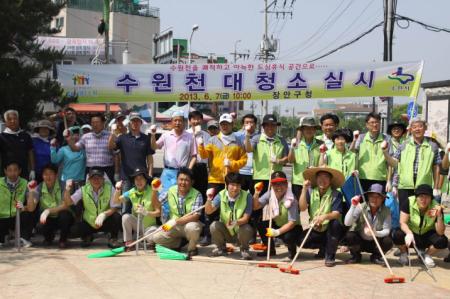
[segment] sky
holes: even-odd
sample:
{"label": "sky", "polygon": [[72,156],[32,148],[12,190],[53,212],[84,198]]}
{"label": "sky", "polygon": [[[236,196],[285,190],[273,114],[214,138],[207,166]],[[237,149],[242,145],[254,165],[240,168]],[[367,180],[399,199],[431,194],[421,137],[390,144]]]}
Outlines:
{"label": "sky", "polygon": [[[269,32],[280,40],[280,50],[277,54],[278,61],[289,62],[304,62],[327,52],[354,38],[383,20],[383,0],[317,0],[313,1],[295,0],[293,7],[293,18],[277,19],[274,14],[269,17]],[[192,51],[201,54],[213,53],[227,56],[231,61],[235,42],[241,40],[237,45],[238,52],[250,50],[251,56],[250,62],[258,62],[253,58],[258,49],[264,29],[263,0],[191,0],[187,1],[173,0],[150,0],[150,5],[160,8],[161,30],[171,27],[176,38],[189,38],[192,26],[196,23],[200,26],[193,39]],[[424,60],[424,69],[422,82],[426,82],[450,79],[450,33],[430,31],[415,23],[410,23],[407,29],[403,29],[396,25],[394,31],[393,61],[411,61]],[[450,10],[450,0],[398,0],[397,13],[441,28],[450,28],[450,20],[447,15]],[[383,34],[381,26],[357,42],[319,61],[332,62],[344,63],[382,61],[383,53]],[[282,9],[284,0],[278,0],[277,8]],[[403,27],[408,26],[406,22],[402,21],[398,24]],[[292,0],[287,0],[288,6]]]}

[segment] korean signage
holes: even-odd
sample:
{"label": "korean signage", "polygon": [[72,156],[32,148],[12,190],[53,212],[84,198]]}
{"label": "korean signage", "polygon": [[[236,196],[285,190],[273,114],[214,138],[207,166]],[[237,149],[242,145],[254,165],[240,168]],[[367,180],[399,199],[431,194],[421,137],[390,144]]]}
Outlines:
{"label": "korean signage", "polygon": [[96,54],[97,47],[98,48],[102,56],[104,52],[104,46],[98,47],[103,44],[103,39],[87,38],[72,38],[56,37],[42,36],[38,36],[37,41],[38,43],[42,43],[43,48],[53,48],[57,50],[64,50],[65,55],[76,56],[92,56]]}
{"label": "korean signage", "polygon": [[416,97],[419,91],[423,62],[408,62],[402,63],[386,62],[369,64],[319,64],[303,63],[233,64],[176,65],[172,64],[146,65],[81,65],[59,66],[58,77],[68,95],[77,95],[80,102],[89,103],[107,102],[112,103],[146,101],[169,102],[178,101],[194,101],[203,102],[212,101],[255,100],[283,100],[385,96],[395,96]]}

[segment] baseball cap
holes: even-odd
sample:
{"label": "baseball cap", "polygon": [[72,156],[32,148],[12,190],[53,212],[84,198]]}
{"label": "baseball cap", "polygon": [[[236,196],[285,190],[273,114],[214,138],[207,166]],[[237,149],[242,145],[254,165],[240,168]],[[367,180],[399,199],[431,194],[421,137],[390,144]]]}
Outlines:
{"label": "baseball cap", "polygon": [[415,196],[419,196],[419,195],[423,194],[431,196],[433,196],[433,190],[430,186],[426,184],[422,184],[417,187],[415,191]]}
{"label": "baseball cap", "polygon": [[207,122],[207,128],[213,127],[218,128],[219,126],[217,121],[215,120],[211,120]]}
{"label": "baseball cap", "polygon": [[86,125],[81,126],[81,130],[86,130],[84,129],[92,130],[92,127],[88,124],[84,124]]}
{"label": "baseball cap", "polygon": [[124,113],[121,111],[119,111],[115,116],[114,118],[117,119],[123,118],[124,119],[126,117]]}
{"label": "baseball cap", "polygon": [[219,124],[223,122],[225,122],[232,123],[233,121],[233,116],[232,118],[231,114],[226,113],[222,115],[221,115],[219,120]]}
{"label": "baseball cap", "polygon": [[300,129],[302,127],[313,127],[317,128],[321,127],[316,123],[316,121],[314,117],[305,116],[300,119],[299,125]]}
{"label": "baseball cap", "polygon": [[97,176],[104,177],[104,171],[100,169],[96,168],[91,168],[89,171],[89,177]]}
{"label": "baseball cap", "polygon": [[142,118],[141,118],[139,113],[137,112],[133,112],[129,114],[129,120],[131,121],[135,119],[140,119],[138,120],[142,121]]}
{"label": "baseball cap", "polygon": [[146,179],[147,177],[147,171],[146,173],[145,169],[140,168],[136,168],[131,175],[131,177],[135,177],[139,175],[143,175]]}
{"label": "baseball cap", "polygon": [[270,124],[268,123],[276,124],[278,126],[282,125],[280,124],[282,123],[278,122],[276,116],[272,114],[268,114],[263,117],[262,125],[266,124]]}

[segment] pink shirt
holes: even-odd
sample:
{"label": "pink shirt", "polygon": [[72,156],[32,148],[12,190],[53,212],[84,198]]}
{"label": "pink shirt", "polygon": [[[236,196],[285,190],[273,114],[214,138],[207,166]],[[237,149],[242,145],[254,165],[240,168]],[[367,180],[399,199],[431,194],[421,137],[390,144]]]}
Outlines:
{"label": "pink shirt", "polygon": [[197,156],[197,148],[194,136],[192,134],[185,131],[179,136],[176,135],[174,130],[172,130],[163,134],[156,142],[158,149],[164,149],[164,166],[169,167],[176,168],[187,167],[189,162],[191,158]]}

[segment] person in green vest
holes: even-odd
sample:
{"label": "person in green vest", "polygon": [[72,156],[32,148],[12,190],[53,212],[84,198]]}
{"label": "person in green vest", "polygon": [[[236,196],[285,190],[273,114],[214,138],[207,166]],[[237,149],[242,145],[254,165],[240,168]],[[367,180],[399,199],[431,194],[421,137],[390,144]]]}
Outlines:
{"label": "person in green vest", "polygon": [[202,195],[199,191],[192,187],[193,181],[193,176],[192,172],[189,168],[183,167],[179,169],[177,176],[177,184],[169,188],[168,192],[161,195],[159,199],[162,202],[167,200],[169,207],[169,219],[164,225],[164,230],[156,233],[150,238],[152,242],[170,248],[180,250],[183,246],[186,238],[188,242],[188,257],[198,255],[197,242],[199,240],[203,225],[199,220],[202,211],[198,211],[191,215],[184,217],[187,214],[202,207],[203,201]]}
{"label": "person in green vest", "polygon": [[213,251],[211,256],[227,256],[226,242],[233,243],[238,242],[240,246],[241,258],[245,260],[251,260],[252,258],[249,252],[249,242],[253,235],[253,229],[249,223],[252,211],[252,197],[249,192],[241,189],[243,179],[239,173],[228,173],[225,178],[226,189],[222,190],[214,197],[209,192],[205,207],[205,212],[209,215],[219,210],[220,214],[219,220],[213,222],[210,227],[212,242],[216,247]]}
{"label": "person in green vest", "polygon": [[53,164],[46,164],[42,170],[42,174],[43,182],[38,185],[34,188],[29,186],[29,190],[27,204],[29,211],[34,212],[37,207],[39,207],[40,218],[40,222],[38,231],[41,231],[44,237],[43,246],[50,246],[54,240],[56,231],[60,230],[59,244],[59,248],[63,249],[67,248],[67,240],[70,230],[70,229],[74,222],[74,213],[64,205],[62,199],[63,192],[62,192],[59,181],[57,177],[58,167]]}
{"label": "person in green vest", "polygon": [[25,247],[29,247],[33,245],[30,241],[33,226],[32,223],[32,214],[28,211],[28,207],[24,205],[27,195],[27,181],[20,177],[21,172],[21,168],[18,162],[11,160],[5,162],[5,168],[4,169],[5,177],[0,177],[0,248],[4,246],[6,242],[5,238],[9,233],[10,230],[14,230],[16,221],[16,216],[17,210],[21,210],[20,219],[21,244]]}
{"label": "person in green vest", "polygon": [[[296,253],[297,243],[302,230],[299,215],[298,202],[288,185],[288,181],[285,173],[281,171],[277,171],[272,174],[270,182],[272,186],[270,192],[266,192],[261,196],[257,189],[256,191],[253,200],[253,207],[255,211],[267,207],[263,213],[268,216],[258,223],[258,230],[264,245],[267,245],[269,237],[273,238],[278,237],[287,245],[288,251],[288,260],[293,259]],[[269,229],[269,222],[270,218],[268,214],[270,206],[272,209],[272,229]],[[271,246],[270,256],[276,256],[275,246]],[[264,256],[268,255],[266,250],[257,255]]]}
{"label": "person in green vest", "polygon": [[66,181],[66,187],[64,193],[64,204],[68,207],[76,204],[81,201],[83,207],[82,220],[75,225],[75,230],[80,236],[82,240],[81,247],[89,247],[94,239],[93,234],[99,232],[104,232],[109,233],[108,247],[113,248],[121,247],[117,239],[121,224],[121,217],[119,213],[121,206],[114,202],[114,196],[115,190],[109,181],[105,181],[105,172],[99,168],[94,167],[89,170],[88,177],[88,183],[75,191],[72,195],[70,195],[73,184],[72,180]]}
{"label": "person in green vest", "polygon": [[[116,183],[116,191],[114,197],[114,202],[120,204],[131,203],[131,213],[126,213],[122,215],[123,238],[126,246],[130,244],[133,240],[133,232],[137,232],[138,224],[138,215],[140,215],[141,220],[139,230],[141,232],[140,236],[151,233],[157,229],[157,217],[160,217],[161,212],[160,208],[160,204],[158,200],[158,190],[155,189],[148,184],[149,179],[147,175],[148,172],[144,169],[136,168],[131,176],[134,183],[134,187],[120,195],[122,187],[122,182],[120,181]],[[155,246],[154,243],[149,242],[149,250],[154,250]],[[128,246],[127,249],[132,250]]]}
{"label": "person in green vest", "polygon": [[384,253],[385,253],[393,247],[393,242],[390,235],[391,229],[391,213],[389,208],[384,205],[386,197],[384,193],[383,186],[379,184],[373,184],[365,194],[366,202],[360,204],[361,196],[358,195],[352,198],[352,204],[345,217],[344,224],[350,228],[344,238],[350,249],[351,258],[346,261],[347,264],[360,263],[362,258],[361,252],[366,252],[371,253],[370,261],[375,264],[384,265],[384,262],[367,225],[362,213],[364,213],[369,222],[376,237]]}
{"label": "person in green vest", "polygon": [[348,178],[356,169],[356,154],[351,151],[347,148],[347,144],[352,142],[353,136],[349,134],[347,130],[341,129],[337,129],[333,134],[332,139],[334,146],[330,148],[325,152],[320,154],[319,166],[328,166],[332,168],[336,169],[342,172],[345,178]]}
{"label": "person in green vest", "polygon": [[[380,131],[381,127],[381,118],[380,114],[371,112],[366,117],[365,121],[366,123],[367,133],[359,135],[357,139],[352,144],[350,148],[353,151],[357,153],[357,159],[359,175],[363,190],[368,190],[372,184],[381,184],[385,189],[386,185],[388,165],[380,145],[385,141],[387,142],[389,138]],[[385,149],[389,149],[388,145]]]}
{"label": "person in green vest", "polygon": [[326,113],[320,117],[320,124],[323,134],[320,135],[316,137],[319,140],[323,141],[327,147],[329,149],[333,147],[333,142],[334,144],[333,137],[334,133],[338,127],[340,122],[339,118],[336,114],[332,113]]}
{"label": "person in green vest", "polygon": [[[439,167],[441,160],[439,153],[439,147],[436,143],[429,139],[425,138],[425,132],[427,128],[426,122],[418,118],[415,118],[410,121],[411,135],[403,144],[401,144],[393,156],[390,156],[387,148],[383,148],[383,153],[390,166],[397,169],[394,173],[393,186],[398,189],[398,197],[405,200],[410,196],[414,195],[414,191],[418,185],[426,184],[433,188],[433,196],[440,197],[441,194],[439,186]],[[400,205],[403,203],[400,200]]]}
{"label": "person in green vest", "polygon": [[[339,240],[343,237],[344,228],[341,222],[343,211],[343,198],[342,193],[336,190],[342,186],[345,180],[343,174],[338,170],[328,167],[314,167],[304,171],[303,175],[305,180],[299,202],[299,207],[301,212],[308,211],[310,220],[315,222],[314,226],[308,239],[305,243],[305,248],[319,248],[319,252],[315,257],[320,258],[325,257],[325,266],[330,267],[335,266],[335,256]],[[307,233],[303,231],[299,241],[301,242]]]}
{"label": "person in green vest", "polygon": [[319,165],[320,149],[319,149],[323,142],[315,138],[316,132],[320,127],[317,125],[316,120],[312,117],[301,117],[299,125],[297,129],[297,138],[292,139],[288,157],[288,161],[293,164],[292,183],[292,190],[297,199],[301,193],[304,179],[302,174],[307,169],[311,167],[316,167]]}
{"label": "person in green vest", "polygon": [[414,243],[424,258],[426,265],[433,268],[435,264],[431,256],[440,249],[445,249],[448,244],[448,240],[445,234],[445,226],[443,218],[443,209],[433,198],[433,189],[427,184],[421,184],[415,190],[414,195],[408,197],[405,192],[400,195],[408,198],[400,198],[401,205],[400,220],[400,230],[395,231],[393,240],[395,245],[399,246],[401,253],[398,261],[403,265],[408,264],[408,251],[410,246]]}

